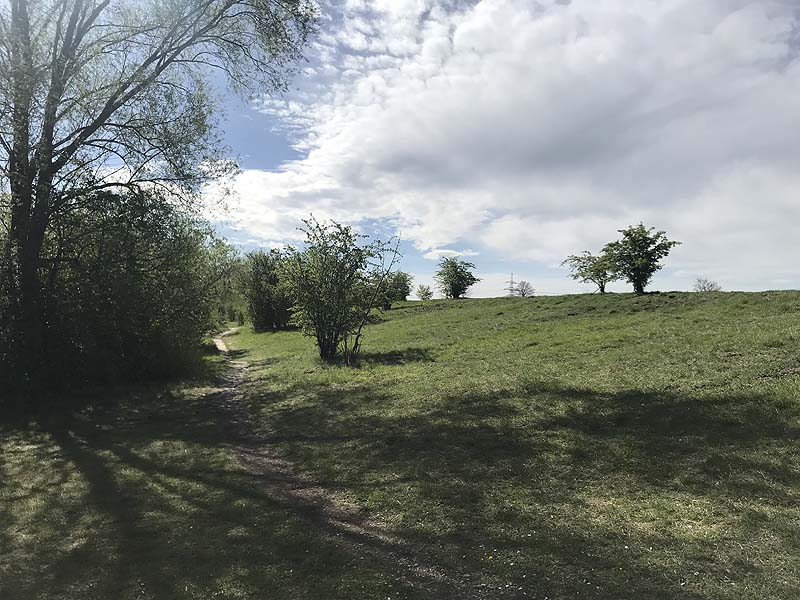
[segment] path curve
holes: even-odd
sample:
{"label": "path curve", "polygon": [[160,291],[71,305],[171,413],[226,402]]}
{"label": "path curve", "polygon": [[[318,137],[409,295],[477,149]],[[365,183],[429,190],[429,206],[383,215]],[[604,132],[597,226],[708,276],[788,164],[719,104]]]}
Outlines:
{"label": "path curve", "polygon": [[[223,339],[238,332],[238,327],[213,336],[213,342],[230,367],[224,379],[225,387],[217,390],[209,399],[221,413],[223,427],[229,443],[242,467],[261,482],[262,488],[276,503],[301,515],[313,526],[337,541],[341,548],[357,560],[370,560],[408,588],[429,597],[439,599],[486,598],[488,589],[471,583],[469,574],[451,571],[430,558],[424,547],[404,539],[384,526],[364,518],[356,507],[342,501],[324,485],[278,454],[273,447],[268,436],[256,431],[240,386],[245,380],[245,374],[250,365],[245,361],[231,358],[231,350]],[[509,597],[507,593],[496,596],[492,593],[491,598]]]}
{"label": "path curve", "polygon": [[236,334],[238,332],[238,328],[232,328],[218,334],[213,337],[213,342],[219,352],[226,356],[230,351],[230,350],[224,340],[225,337]]}

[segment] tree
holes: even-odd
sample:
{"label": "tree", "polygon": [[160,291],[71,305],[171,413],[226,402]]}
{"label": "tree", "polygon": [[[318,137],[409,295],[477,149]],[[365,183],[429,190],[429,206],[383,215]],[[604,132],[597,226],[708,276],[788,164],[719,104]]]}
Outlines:
{"label": "tree", "polygon": [[366,243],[367,236],[356,234],[350,227],[334,222],[322,224],[312,218],[305,221],[305,250],[289,248],[283,271],[295,302],[292,322],[300,326],[305,334],[315,338],[322,360],[333,362],[341,353],[346,364],[355,364],[359,354],[363,327],[369,319],[371,310],[377,305],[386,281],[399,257],[397,247],[377,240]]}
{"label": "tree", "polygon": [[694,291],[703,293],[704,292],[717,292],[722,291],[722,287],[716,282],[702,277],[698,277],[695,281],[694,286]]}
{"label": "tree", "polygon": [[430,286],[421,284],[417,287],[416,294],[420,301],[427,301],[433,299],[433,293],[431,290]]}
{"label": "tree", "polygon": [[[315,26],[317,14],[312,0],[11,0],[0,7],[0,172],[7,179],[10,196],[10,227],[3,253],[0,285],[7,296],[12,340],[22,351],[21,377],[33,378],[33,370],[42,363],[47,331],[43,314],[48,262],[42,255],[48,233],[58,213],[73,210],[101,191],[161,189],[162,194],[190,203],[204,184],[230,169],[230,163],[221,160],[213,115],[215,105],[204,81],[213,67],[225,73],[232,87],[243,95],[284,89],[293,64]],[[92,203],[92,210],[106,211],[109,206]]]}
{"label": "tree", "polygon": [[[215,238],[206,224],[152,193],[125,192],[117,195],[105,190],[85,199],[80,209],[59,212],[43,243],[48,262],[43,315],[50,332],[47,353],[54,358],[42,368],[39,386],[56,388],[87,381],[134,379],[178,374],[199,360],[200,340],[214,322],[221,284],[226,278],[236,255],[231,247]],[[0,377],[6,391],[10,385],[25,386],[17,376],[18,364],[3,319],[0,323]],[[103,211],[92,208],[94,203],[107,207]]]}
{"label": "tree", "polygon": [[464,297],[471,286],[480,281],[472,272],[475,267],[475,265],[456,257],[443,257],[439,264],[439,269],[435,275],[434,278],[441,293],[447,298],[458,299]]}
{"label": "tree", "polygon": [[285,258],[281,252],[273,249],[269,252],[257,251],[248,254],[246,265],[243,275],[243,281],[244,293],[247,299],[248,312],[255,331],[261,332],[270,330],[274,331],[286,328],[290,320],[292,302],[288,284],[282,274]]}
{"label": "tree", "polygon": [[245,284],[245,278],[249,266],[246,257],[242,257],[238,252],[234,252],[231,258],[231,263],[225,275],[218,285],[217,298],[217,318],[220,323],[235,321],[240,325],[244,325],[244,314],[247,310],[247,304]]}
{"label": "tree", "polygon": [[402,271],[397,271],[388,274],[383,285],[383,290],[380,296],[380,302],[382,310],[390,310],[393,302],[406,301],[407,297],[411,294],[411,286],[413,279],[411,275]]}
{"label": "tree", "polygon": [[681,243],[668,240],[664,231],[655,231],[655,228],[647,228],[641,223],[637,226],[631,226],[626,229],[618,231],[623,235],[622,239],[608,244],[604,248],[604,253],[609,256],[614,272],[618,273],[633,285],[635,294],[643,294],[654,273],[662,268],[660,261],[667,256],[672,248]]}
{"label": "tree", "polygon": [[522,297],[528,297],[533,296],[535,291],[532,284],[525,280],[520,280],[516,286],[516,295]]}
{"label": "tree", "polygon": [[595,256],[588,251],[584,251],[581,255],[570,255],[561,265],[568,265],[571,271],[570,277],[583,283],[591,283],[597,286],[599,293],[605,293],[607,284],[621,278],[615,271],[613,262],[608,254],[604,253],[599,256]]}

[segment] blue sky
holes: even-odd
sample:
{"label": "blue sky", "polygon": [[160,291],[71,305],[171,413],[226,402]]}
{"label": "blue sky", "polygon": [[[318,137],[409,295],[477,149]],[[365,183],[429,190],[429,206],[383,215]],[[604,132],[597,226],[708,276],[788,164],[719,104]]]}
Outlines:
{"label": "blue sky", "polygon": [[222,233],[244,248],[296,242],[299,219],[310,214],[354,224],[366,233],[402,234],[405,268],[421,283],[430,283],[439,255],[461,253],[475,264],[483,281],[472,290],[475,296],[501,295],[509,275],[529,280],[540,293],[592,291],[568,278],[560,263],[567,254],[598,249],[625,226],[643,221],[682,241],[653,283],[654,290],[690,289],[695,276],[714,278],[726,289],[800,288],[797,254],[800,236],[800,102],[800,10],[788,0],[541,0],[477,0],[469,2],[438,0],[327,0],[322,3],[322,29],[307,51],[308,60],[285,96],[263,97],[249,104],[232,97],[225,98],[225,138],[242,166]]}

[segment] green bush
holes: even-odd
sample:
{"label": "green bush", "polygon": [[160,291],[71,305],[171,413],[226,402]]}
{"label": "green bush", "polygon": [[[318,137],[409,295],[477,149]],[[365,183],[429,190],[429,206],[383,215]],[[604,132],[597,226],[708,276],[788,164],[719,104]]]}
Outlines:
{"label": "green bush", "polygon": [[611,270],[632,284],[636,294],[644,294],[645,289],[656,272],[662,268],[661,260],[667,256],[673,247],[682,244],[680,242],[668,240],[665,231],[657,231],[653,228],[647,228],[641,223],[637,226],[631,226],[618,232],[622,234],[622,239],[606,244],[602,253],[609,258]]}
{"label": "green bush", "polygon": [[433,297],[433,293],[430,286],[425,285],[421,284],[417,287],[416,294],[420,301],[430,301]]}
{"label": "green bush", "polygon": [[247,302],[248,312],[255,331],[259,332],[286,329],[290,324],[292,300],[288,285],[281,273],[282,266],[286,259],[278,250],[272,250],[268,253],[260,251],[253,252],[248,255],[243,274],[243,287]]}
{"label": "green bush", "polygon": [[365,242],[366,236],[355,233],[350,227],[337,223],[321,224],[312,219],[305,222],[305,250],[290,249],[283,271],[295,302],[293,320],[307,335],[315,337],[321,359],[334,362],[340,355],[346,364],[354,364],[360,351],[362,328],[369,321],[371,310],[381,303],[381,297],[398,254],[380,241]]}
{"label": "green bush", "polygon": [[[383,283],[377,283],[381,286],[380,301],[380,307],[384,310],[390,310],[393,302],[397,302],[406,301],[411,292],[411,285],[413,281],[413,277],[408,273],[401,271],[398,271],[387,274],[384,278]],[[380,278],[383,274],[379,272],[376,275]]]}
{"label": "green bush", "polygon": [[[65,207],[48,232],[43,257],[45,343],[39,384],[59,386],[77,381],[135,379],[175,375],[191,368],[199,357],[200,341],[213,322],[219,286],[231,262],[232,249],[214,238],[209,229],[170,203],[152,194],[102,194],[81,201],[80,208]],[[11,385],[19,340],[13,339],[11,327],[2,330],[4,354],[0,358],[0,372]]]}
{"label": "green bush", "polygon": [[470,287],[480,281],[472,272],[475,267],[473,263],[468,262],[456,257],[446,257],[441,259],[439,265],[439,269],[435,275],[435,279],[440,292],[447,298],[457,299],[466,296]]}

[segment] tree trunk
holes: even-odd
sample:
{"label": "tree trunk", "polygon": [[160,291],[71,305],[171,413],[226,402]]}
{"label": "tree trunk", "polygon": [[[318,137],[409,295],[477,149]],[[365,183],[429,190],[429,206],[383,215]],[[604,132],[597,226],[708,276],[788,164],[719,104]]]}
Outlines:
{"label": "tree trunk", "polygon": [[40,274],[41,253],[48,221],[49,184],[45,184],[40,190],[47,189],[32,202],[33,190],[25,187],[12,190],[12,225],[9,238],[11,260],[9,293],[12,313],[12,340],[18,345],[20,360],[19,369],[25,385],[35,384],[37,376],[44,362],[45,330],[43,319],[43,298]]}

